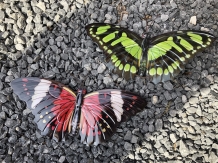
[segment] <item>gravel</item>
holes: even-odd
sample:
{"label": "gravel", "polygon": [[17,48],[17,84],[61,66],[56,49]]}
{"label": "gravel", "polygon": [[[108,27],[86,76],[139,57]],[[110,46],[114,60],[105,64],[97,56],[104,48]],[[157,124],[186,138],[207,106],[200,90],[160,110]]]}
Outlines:
{"label": "gravel", "polygon": [[[5,163],[16,162],[40,162],[95,162],[170,162],[217,162],[218,158],[217,150],[218,120],[218,87],[217,46],[214,45],[199,54],[185,66],[185,71],[181,73],[173,80],[155,85],[138,76],[135,80],[126,81],[111,71],[115,67],[110,63],[106,63],[101,51],[86,34],[84,27],[89,23],[98,22],[106,22],[120,25],[134,31],[142,36],[146,30],[154,35],[160,34],[169,31],[191,29],[209,31],[218,37],[218,20],[217,16],[218,6],[215,0],[191,1],[180,1],[176,0],[164,1],[150,0],[146,2],[139,0],[118,1],[104,0],[106,1],[68,0],[57,1],[53,0],[13,1],[5,0],[0,2],[0,161]],[[147,109],[121,124],[112,138],[96,147],[92,146],[88,147],[80,143],[79,136],[73,136],[69,134],[65,142],[56,142],[41,135],[35,123],[31,110],[12,93],[10,82],[17,77],[33,76],[42,77],[58,81],[69,86],[73,91],[77,90],[80,84],[84,83],[88,92],[109,88],[128,90],[139,94],[147,100]],[[146,15],[153,17],[147,20],[141,19]]]}

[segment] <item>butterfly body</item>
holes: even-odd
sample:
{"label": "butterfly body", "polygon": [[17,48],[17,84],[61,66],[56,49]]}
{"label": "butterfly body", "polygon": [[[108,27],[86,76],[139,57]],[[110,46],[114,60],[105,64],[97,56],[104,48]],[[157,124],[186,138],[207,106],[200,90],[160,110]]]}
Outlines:
{"label": "butterfly body", "polygon": [[76,103],[74,111],[72,121],[72,125],[71,123],[72,127],[72,133],[73,135],[76,131],[79,120],[80,117],[79,117],[81,110],[82,105],[84,96],[86,94],[86,90],[82,89],[84,90],[80,89],[82,90],[78,90],[77,93],[76,99]]}
{"label": "butterfly body", "polygon": [[144,39],[135,33],[124,28],[110,24],[98,23],[94,23],[86,26],[87,33],[99,46],[104,52],[106,56],[106,62],[111,60],[115,67],[118,74],[126,79],[130,79],[134,78],[136,74],[147,77],[151,81],[156,84],[157,83],[166,81],[171,79],[178,75],[180,71],[184,69],[185,64],[195,56],[198,52],[202,51],[208,47],[214,42],[215,38],[213,35],[207,32],[200,31],[188,30],[175,31],[162,34],[151,38],[149,33]]}
{"label": "butterfly body", "polygon": [[86,94],[86,90],[84,89],[78,90],[77,95],[67,87],[57,82],[47,80],[34,77],[29,77],[25,78],[18,78],[11,82],[11,85],[15,94],[17,94],[20,99],[25,101],[28,108],[30,108],[35,117],[34,121],[37,125],[42,135],[46,135],[57,141],[64,140],[66,133],[79,133],[81,138],[81,142],[87,144],[92,144],[96,145],[110,138],[115,132],[117,127],[120,123],[125,121],[140,111],[142,111],[146,104],[144,99],[132,93],[116,89],[109,89],[101,90]]}

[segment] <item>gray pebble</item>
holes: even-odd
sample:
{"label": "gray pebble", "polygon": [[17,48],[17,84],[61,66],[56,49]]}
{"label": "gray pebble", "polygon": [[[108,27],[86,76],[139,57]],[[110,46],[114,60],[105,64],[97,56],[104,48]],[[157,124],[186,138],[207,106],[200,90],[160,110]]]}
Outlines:
{"label": "gray pebble", "polygon": [[167,90],[173,90],[173,86],[171,82],[170,81],[166,81],[165,83],[164,81],[163,87]]}
{"label": "gray pebble", "polygon": [[134,135],[132,135],[131,142],[133,144],[137,143],[138,141],[138,137]]}
{"label": "gray pebble", "polygon": [[7,97],[1,93],[0,94],[0,101],[1,103],[5,103],[7,101]]}
{"label": "gray pebble", "polygon": [[161,17],[161,19],[164,23],[167,19],[168,21],[169,15],[162,14]]}
{"label": "gray pebble", "polygon": [[124,149],[129,151],[133,149],[132,146],[133,145],[128,142],[125,142],[124,147]]}
{"label": "gray pebble", "polygon": [[0,119],[6,119],[7,117],[5,112],[3,111],[1,112],[0,113]]}
{"label": "gray pebble", "polygon": [[154,132],[154,125],[152,124],[150,124],[148,128],[149,132]]}
{"label": "gray pebble", "polygon": [[170,0],[170,4],[174,10],[174,8],[177,8],[177,4],[173,1],[175,0]]}
{"label": "gray pebble", "polygon": [[16,121],[9,118],[8,117],[5,123],[5,127],[6,126],[10,128],[14,127],[17,123]]}
{"label": "gray pebble", "polygon": [[172,98],[171,94],[167,91],[166,92],[165,90],[164,95],[166,99],[167,101],[168,99],[168,101],[172,99]]}
{"label": "gray pebble", "polygon": [[196,112],[196,108],[194,107],[188,107],[187,110],[188,113],[192,114]]}
{"label": "gray pebble", "polygon": [[103,83],[107,85],[113,82],[112,78],[110,77],[104,77],[103,79]]}
{"label": "gray pebble", "polygon": [[101,63],[99,67],[97,68],[97,72],[100,74],[104,72],[106,68],[105,64]]}
{"label": "gray pebble", "polygon": [[163,127],[163,123],[162,119],[157,119],[155,122],[155,129],[158,131],[162,129]]}
{"label": "gray pebble", "polygon": [[124,140],[126,140],[130,141],[132,139],[132,135],[131,131],[127,131],[126,135],[124,136]]}
{"label": "gray pebble", "polygon": [[55,77],[55,73],[54,72],[50,70],[51,71],[47,71],[42,74],[44,78],[49,78],[47,79],[51,78],[54,78]]}

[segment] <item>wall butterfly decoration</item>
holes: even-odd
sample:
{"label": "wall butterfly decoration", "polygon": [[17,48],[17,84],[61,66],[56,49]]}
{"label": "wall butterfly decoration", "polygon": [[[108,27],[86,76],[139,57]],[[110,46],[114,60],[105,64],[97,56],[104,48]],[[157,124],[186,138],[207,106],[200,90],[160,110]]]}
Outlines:
{"label": "wall butterfly decoration", "polygon": [[191,59],[199,52],[202,51],[213,43],[215,39],[213,35],[207,32],[200,31],[186,30],[176,31],[162,34],[151,38],[149,37],[144,38],[144,39],[137,34],[125,28],[115,25],[111,24],[99,23],[94,23],[86,26],[86,30],[88,35],[94,40],[105,53],[107,62],[112,61],[112,62],[116,68],[116,73],[126,79],[133,79],[136,74],[147,77],[151,81],[156,84],[156,83],[163,82],[169,80],[178,75],[180,71],[184,69],[184,65]]}
{"label": "wall butterfly decoration", "polygon": [[35,121],[42,135],[46,135],[57,141],[64,139],[66,133],[75,133],[79,132],[81,138],[81,142],[89,145],[92,144],[97,145],[103,141],[110,138],[116,130],[117,126],[145,108],[146,104],[145,100],[134,93],[116,89],[105,89],[86,94],[86,90],[82,89],[77,91],[77,95],[67,87],[57,82],[52,81],[35,77],[28,77],[24,78],[19,78],[12,81],[11,86],[15,94],[17,94],[20,99],[26,102],[28,108],[30,108],[35,117],[34,121]]}

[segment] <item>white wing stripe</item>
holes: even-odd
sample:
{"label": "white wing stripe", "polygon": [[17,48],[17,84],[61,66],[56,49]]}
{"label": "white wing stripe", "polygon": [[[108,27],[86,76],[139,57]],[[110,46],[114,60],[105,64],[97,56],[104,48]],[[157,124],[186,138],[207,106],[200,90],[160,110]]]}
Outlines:
{"label": "white wing stripe", "polygon": [[47,80],[41,79],[39,83],[34,89],[34,95],[32,97],[32,102],[31,107],[33,110],[36,106],[36,105],[40,103],[42,99],[46,96],[46,94],[49,90],[49,88],[51,84],[51,82]]}
{"label": "white wing stripe", "polygon": [[117,91],[111,91],[111,105],[113,108],[113,110],[114,112],[118,122],[122,121],[121,120],[121,117],[123,113],[123,105],[124,101],[123,101],[121,96],[121,92]]}

